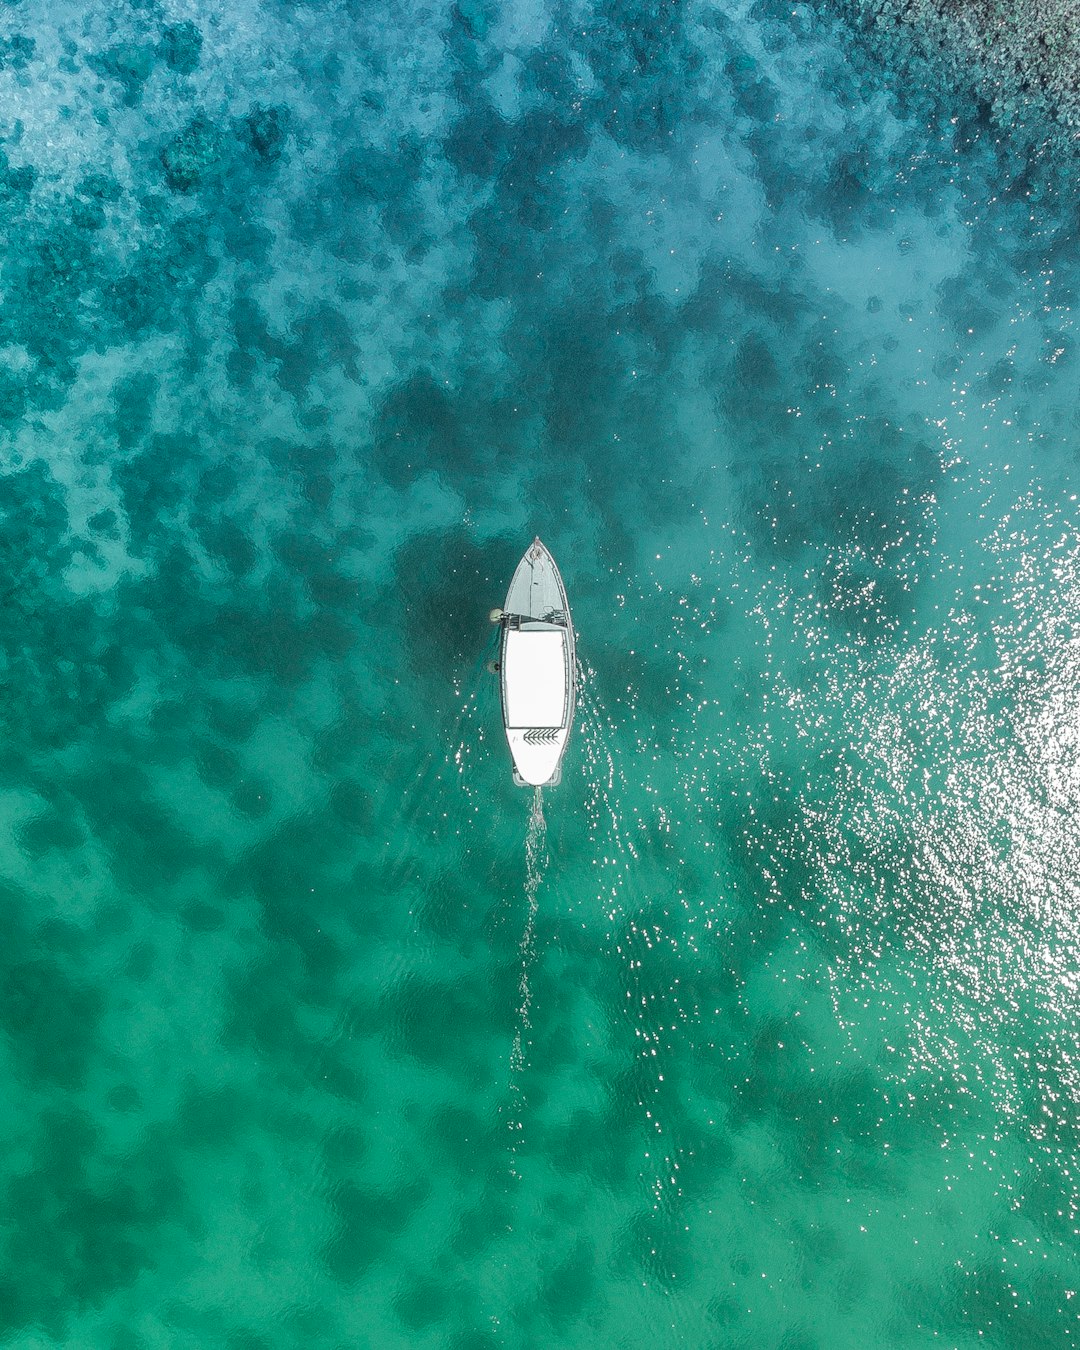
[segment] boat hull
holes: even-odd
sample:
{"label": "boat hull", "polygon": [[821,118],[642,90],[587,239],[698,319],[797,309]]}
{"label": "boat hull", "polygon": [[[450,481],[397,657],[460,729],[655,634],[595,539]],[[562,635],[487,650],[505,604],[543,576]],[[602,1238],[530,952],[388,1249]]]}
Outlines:
{"label": "boat hull", "polygon": [[537,537],[519,562],[508,591],[502,618],[502,634],[499,666],[504,729],[514,765],[514,781],[523,786],[548,786],[560,782],[562,761],[575,714],[576,696],[576,644],[565,589],[553,557]]}

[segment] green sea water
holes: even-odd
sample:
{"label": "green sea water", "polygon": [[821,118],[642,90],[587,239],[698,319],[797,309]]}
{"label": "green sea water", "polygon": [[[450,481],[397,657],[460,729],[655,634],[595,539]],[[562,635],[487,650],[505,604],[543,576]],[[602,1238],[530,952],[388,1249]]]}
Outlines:
{"label": "green sea water", "polygon": [[[1080,555],[1076,167],[1009,141],[976,98],[887,37],[870,46],[820,3],[390,0],[389,4],[15,1],[0,7],[0,1337],[4,1350],[309,1350],[1055,1348],[1077,1342],[1080,1115]],[[512,785],[485,620],[536,532],[560,562],[577,628],[584,683],[562,784],[536,797]]]}

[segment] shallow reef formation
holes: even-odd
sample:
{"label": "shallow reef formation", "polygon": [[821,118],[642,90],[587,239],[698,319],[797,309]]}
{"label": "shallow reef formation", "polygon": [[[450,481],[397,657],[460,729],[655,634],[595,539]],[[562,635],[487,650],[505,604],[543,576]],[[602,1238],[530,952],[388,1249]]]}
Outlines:
{"label": "shallow reef formation", "polygon": [[[1063,1345],[1073,1333],[1080,1060],[1074,987],[1080,956],[1076,641],[1080,639],[1080,506],[1076,502],[1080,222],[1071,183],[1028,158],[956,83],[877,4],[873,44],[827,0],[583,0],[581,7],[466,0],[16,3],[0,36],[0,1127],[0,1346],[272,1350],[294,1344],[452,1350],[649,1346]],[[549,868],[538,896],[525,890],[527,803],[511,784],[486,657],[488,612],[537,529],[563,560],[588,669],[566,779],[548,801]]]}
{"label": "shallow reef formation", "polygon": [[973,84],[995,123],[1031,148],[1049,143],[1049,148],[1080,154],[1080,8],[1074,0],[891,0],[836,0],[836,8],[873,34],[894,59],[897,35],[914,41],[917,54],[944,65],[955,82]]}

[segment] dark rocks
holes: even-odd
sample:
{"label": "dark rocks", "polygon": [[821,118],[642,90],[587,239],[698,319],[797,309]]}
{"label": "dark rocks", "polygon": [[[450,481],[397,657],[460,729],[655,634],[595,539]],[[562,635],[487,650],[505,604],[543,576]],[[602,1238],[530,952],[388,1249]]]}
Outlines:
{"label": "dark rocks", "polygon": [[146,44],[130,43],[121,43],[88,58],[88,63],[97,73],[116,80],[122,87],[122,102],[127,106],[135,106],[141,99],[144,86],[152,71],[154,62],[154,49]]}
{"label": "dark rocks", "polygon": [[198,115],[190,122],[187,128],[172,140],[160,154],[167,184],[177,191],[188,193],[215,175],[221,169],[225,154],[224,137],[206,116]]}
{"label": "dark rocks", "polygon": [[166,65],[179,74],[190,74],[197,68],[200,59],[203,41],[202,34],[195,24],[189,21],[184,21],[164,28],[158,50]]}
{"label": "dark rocks", "polygon": [[24,69],[33,57],[35,52],[35,41],[23,34],[16,33],[8,37],[0,38],[0,70],[7,68],[18,70]]}
{"label": "dark rocks", "polygon": [[1045,0],[1029,4],[1005,4],[998,0],[968,0],[961,6],[942,0],[833,0],[835,7],[875,37],[889,57],[898,40],[912,38],[922,55],[943,63],[952,78],[970,82],[989,109],[992,121],[1034,148],[1047,134],[1061,148],[1077,149],[1080,132],[1080,36],[1074,0]]}
{"label": "dark rocks", "polygon": [[288,128],[288,115],[285,110],[275,107],[266,107],[256,104],[241,124],[240,132],[260,159],[268,164],[277,161],[282,156]]}
{"label": "dark rocks", "polygon": [[31,165],[25,165],[14,168],[10,166],[7,156],[0,147],[0,203],[6,203],[14,200],[26,198],[32,189],[37,177],[36,169]]}

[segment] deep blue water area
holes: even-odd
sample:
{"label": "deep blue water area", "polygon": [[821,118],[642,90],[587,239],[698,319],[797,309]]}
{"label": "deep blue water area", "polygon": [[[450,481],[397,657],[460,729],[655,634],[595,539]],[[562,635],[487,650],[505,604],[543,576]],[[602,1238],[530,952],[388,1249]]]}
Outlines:
{"label": "deep blue water area", "polygon": [[[542,1347],[821,1350],[1071,1346],[1077,1338],[1080,1183],[1080,622],[1077,167],[995,129],[973,92],[843,27],[824,2],[207,3],[15,0],[0,6],[0,1342],[13,1350],[224,1350]],[[486,621],[534,533],[552,548],[568,587],[585,679],[563,780],[535,804],[510,782]]]}

